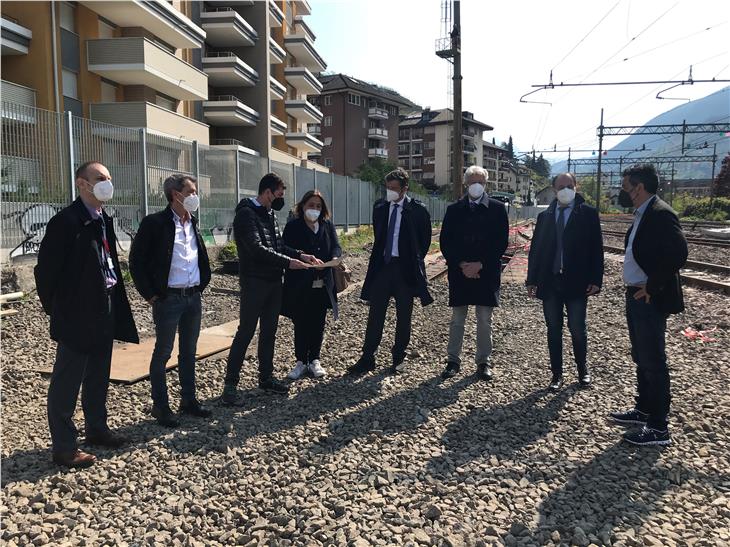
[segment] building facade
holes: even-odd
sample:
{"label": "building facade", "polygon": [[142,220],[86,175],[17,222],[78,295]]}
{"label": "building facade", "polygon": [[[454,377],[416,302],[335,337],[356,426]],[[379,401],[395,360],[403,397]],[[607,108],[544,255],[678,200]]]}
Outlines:
{"label": "building facade", "polygon": [[[453,121],[453,111],[449,109],[434,110],[428,109],[403,117],[399,125],[398,140],[398,159],[399,165],[409,171],[413,179],[419,182],[432,192],[451,184],[452,161],[451,156],[451,140]],[[473,165],[483,166],[483,131],[492,131],[492,127],[475,119],[471,112],[463,111],[463,167]]]}
{"label": "building facade", "polygon": [[342,74],[321,75],[322,93],[317,97],[309,97],[321,110],[323,115],[322,122],[309,125],[309,133],[323,141],[322,153],[310,152],[310,158],[339,174],[353,176],[361,165],[373,159],[382,159],[396,164],[398,160],[397,150],[399,117],[405,111],[410,111],[418,107],[395,91]]}

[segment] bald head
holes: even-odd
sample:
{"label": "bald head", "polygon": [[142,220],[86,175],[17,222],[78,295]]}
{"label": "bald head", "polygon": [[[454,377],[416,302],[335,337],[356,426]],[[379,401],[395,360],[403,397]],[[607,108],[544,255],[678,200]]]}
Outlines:
{"label": "bald head", "polygon": [[564,188],[570,188],[575,190],[577,187],[577,181],[575,177],[572,173],[564,173],[556,176],[553,180],[553,186],[556,192],[557,192]]}

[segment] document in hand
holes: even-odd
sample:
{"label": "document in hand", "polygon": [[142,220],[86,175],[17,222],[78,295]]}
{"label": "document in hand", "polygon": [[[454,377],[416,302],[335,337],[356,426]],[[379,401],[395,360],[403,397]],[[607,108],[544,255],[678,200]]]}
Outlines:
{"label": "document in hand", "polygon": [[342,261],[342,257],[337,257],[323,264],[313,265],[310,267],[317,268],[321,268],[334,267],[339,266]]}

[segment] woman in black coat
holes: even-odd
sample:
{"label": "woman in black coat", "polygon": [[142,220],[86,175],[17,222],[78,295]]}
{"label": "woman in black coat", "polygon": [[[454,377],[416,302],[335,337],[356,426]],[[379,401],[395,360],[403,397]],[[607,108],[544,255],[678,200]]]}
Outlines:
{"label": "woman in black coat", "polygon": [[[294,324],[296,365],[289,375],[290,379],[297,380],[308,371],[316,378],[323,377],[326,373],[320,362],[320,352],[323,339],[327,309],[331,308],[336,320],[338,312],[336,293],[332,268],[311,268],[303,270],[286,270],[283,292],[282,314],[292,319]],[[283,235],[285,244],[326,262],[341,256],[342,252],[334,226],[330,219],[326,203],[319,190],[312,190],[305,193],[295,210],[295,218],[287,223]]]}

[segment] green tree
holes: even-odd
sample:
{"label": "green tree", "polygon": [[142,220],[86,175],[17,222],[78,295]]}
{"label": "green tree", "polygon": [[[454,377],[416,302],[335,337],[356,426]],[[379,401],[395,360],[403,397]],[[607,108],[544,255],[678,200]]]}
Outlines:
{"label": "green tree", "polygon": [[359,166],[355,174],[355,176],[365,181],[368,181],[375,184],[382,184],[387,174],[397,168],[396,164],[385,160],[381,158],[374,158],[367,161]]}
{"label": "green tree", "polygon": [[712,197],[730,197],[730,153],[728,153],[722,161],[720,172],[718,174],[712,184]]}
{"label": "green tree", "polygon": [[512,136],[510,134],[508,142],[506,146],[508,153],[508,155],[510,159],[514,159],[514,149]]}

